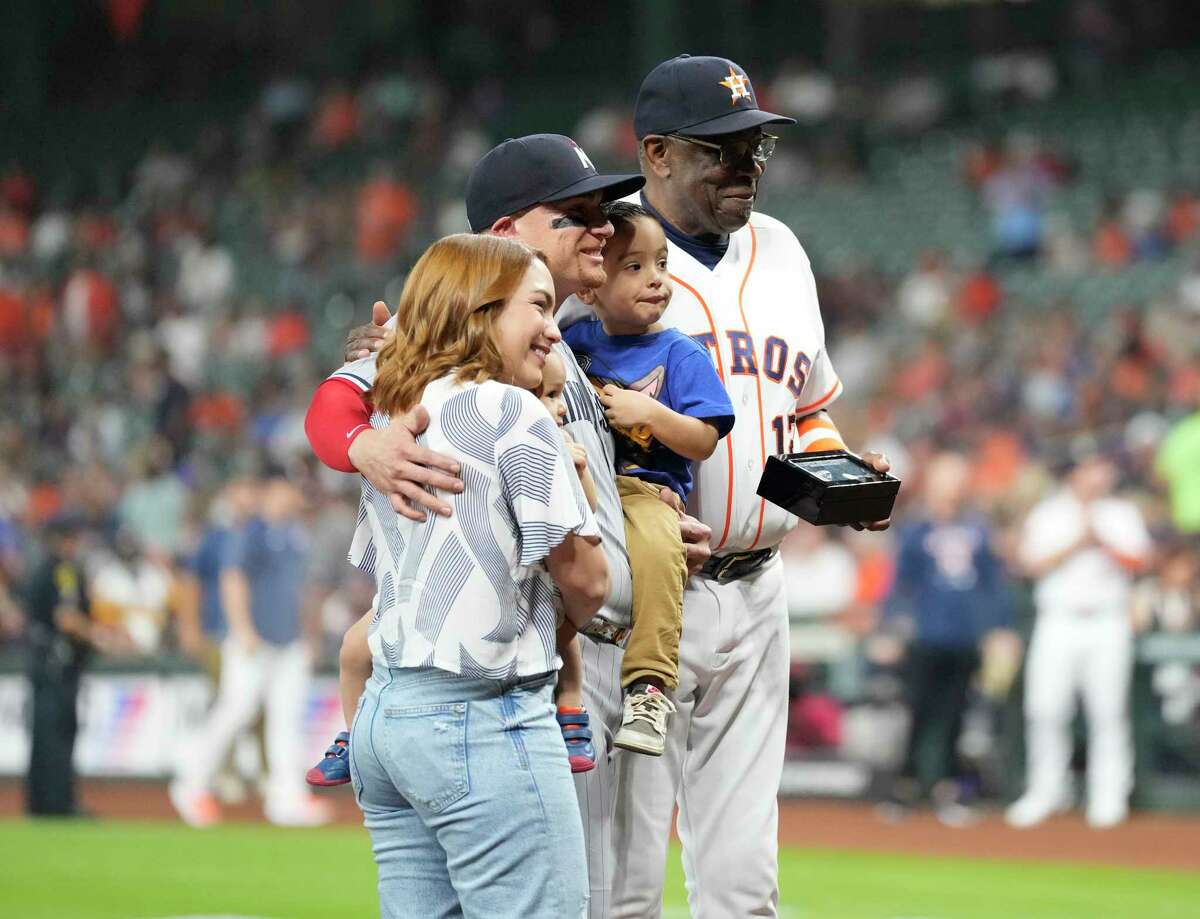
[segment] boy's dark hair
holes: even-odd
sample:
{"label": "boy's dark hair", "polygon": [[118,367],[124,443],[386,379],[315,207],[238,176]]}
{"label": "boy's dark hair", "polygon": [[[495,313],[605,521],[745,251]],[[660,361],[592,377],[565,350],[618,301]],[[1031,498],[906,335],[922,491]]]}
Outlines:
{"label": "boy's dark hair", "polygon": [[635,203],[617,200],[602,206],[603,212],[613,225],[615,230],[619,230],[623,226],[631,224],[635,220],[641,218],[652,218],[651,213],[644,207]]}

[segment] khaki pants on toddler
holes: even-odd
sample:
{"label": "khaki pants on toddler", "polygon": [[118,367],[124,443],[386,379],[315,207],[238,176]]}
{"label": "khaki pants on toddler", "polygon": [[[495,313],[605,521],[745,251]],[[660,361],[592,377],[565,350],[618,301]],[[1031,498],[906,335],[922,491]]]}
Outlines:
{"label": "khaki pants on toddler", "polygon": [[631,632],[625,648],[621,672],[621,686],[625,688],[648,677],[660,679],[666,688],[676,689],[678,677],[679,640],[682,623],[683,591],[688,577],[685,551],[680,534],[678,513],[659,498],[661,486],[629,476],[616,476],[616,482],[623,509],[626,531],[626,544],[631,566],[633,598]]}

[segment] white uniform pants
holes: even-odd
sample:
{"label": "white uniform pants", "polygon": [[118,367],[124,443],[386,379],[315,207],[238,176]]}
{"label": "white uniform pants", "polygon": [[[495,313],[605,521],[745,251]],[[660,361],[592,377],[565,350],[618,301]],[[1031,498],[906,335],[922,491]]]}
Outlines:
{"label": "white uniform pants", "polygon": [[638,755],[614,749],[611,742],[621,723],[623,704],[620,675],[623,652],[618,646],[580,634],[580,642],[584,666],[584,703],[589,713],[598,766],[591,771],[575,775],[576,791],[584,829],[590,890],[589,919],[608,919],[611,915],[611,893],[616,859],[613,835],[613,820],[619,793],[617,762],[621,757]]}
{"label": "white uniform pants", "polygon": [[1089,809],[1119,809],[1124,806],[1132,786],[1133,760],[1128,709],[1133,643],[1131,627],[1126,617],[1115,613],[1086,616],[1040,613],[1032,636],[1026,670],[1025,703],[1028,774],[1027,796],[1050,802],[1059,802],[1069,790],[1067,784],[1072,746],[1070,732],[1078,692],[1082,696],[1088,729],[1087,785]]}
{"label": "white uniform pants", "polygon": [[262,642],[254,653],[247,653],[234,639],[226,639],[221,648],[221,672],[217,699],[204,724],[177,768],[177,778],[190,790],[208,790],[237,736],[249,729],[259,711],[265,706],[265,735],[267,759],[266,807],[286,809],[304,797],[303,712],[310,673],[310,659],[307,647],[301,641],[280,647]]}
{"label": "white uniform pants", "polygon": [[725,585],[693,576],[685,593],[679,687],[673,695],[678,711],[670,718],[666,753],[658,758],[622,751],[614,760],[619,785],[612,831],[612,919],[641,919],[661,916],[665,864],[674,806],[679,803],[678,824],[691,913],[694,919],[729,919],[777,915],[778,795],[785,747],[789,661],[788,619],[782,565],[778,556],[753,575]]}

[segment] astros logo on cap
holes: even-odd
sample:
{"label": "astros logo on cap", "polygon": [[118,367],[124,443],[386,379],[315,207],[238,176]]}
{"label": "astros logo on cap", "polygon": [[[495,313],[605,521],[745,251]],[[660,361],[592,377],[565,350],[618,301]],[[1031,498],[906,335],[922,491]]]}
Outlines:
{"label": "astros logo on cap", "polygon": [[737,73],[730,64],[728,76],[718,84],[727,87],[731,92],[731,105],[735,105],[740,98],[751,99],[747,78],[742,74]]}

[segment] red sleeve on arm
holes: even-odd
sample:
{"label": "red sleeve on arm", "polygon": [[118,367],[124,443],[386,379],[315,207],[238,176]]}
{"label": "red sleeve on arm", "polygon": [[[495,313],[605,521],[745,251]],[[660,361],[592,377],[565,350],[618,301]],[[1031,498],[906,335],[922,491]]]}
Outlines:
{"label": "red sleeve on arm", "polygon": [[369,427],[370,409],[362,393],[349,382],[338,378],[325,380],[316,390],[305,417],[305,431],[313,451],[321,462],[335,470],[352,473],[358,471],[349,460],[348,449],[356,437]]}

